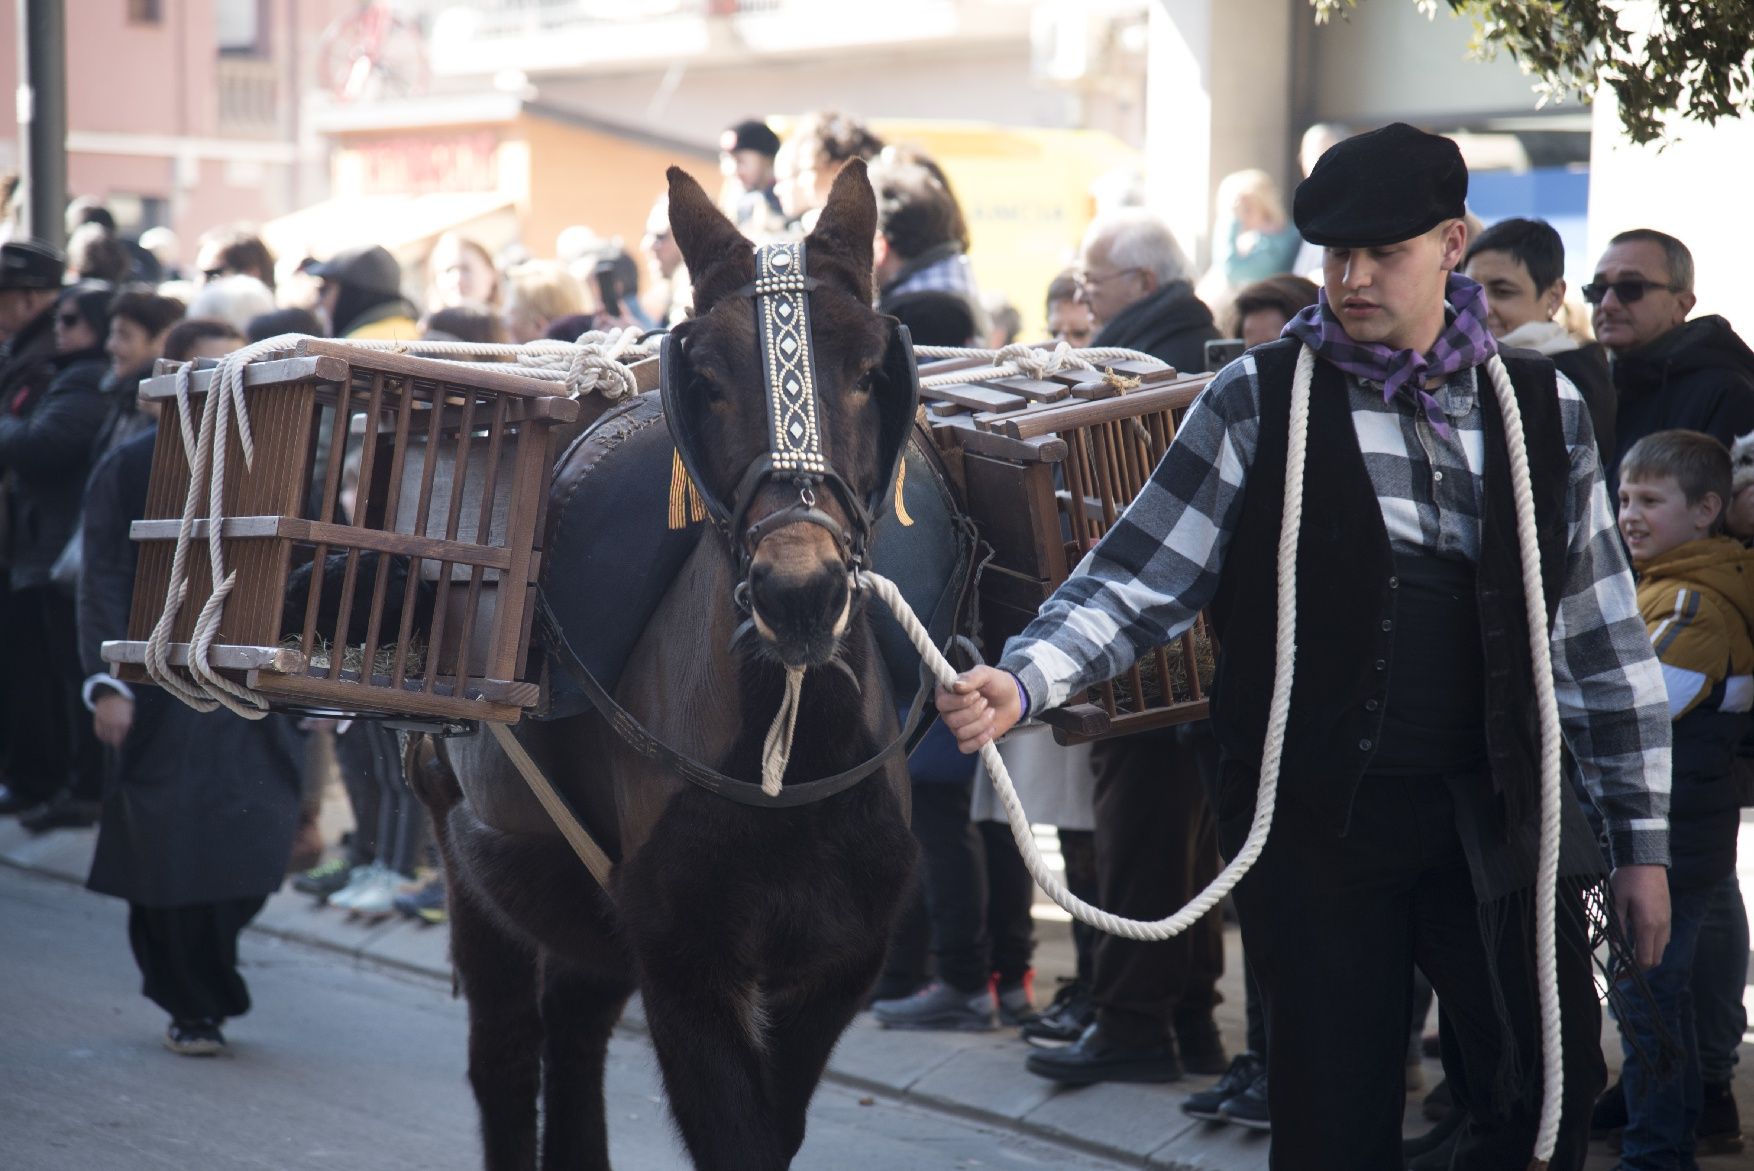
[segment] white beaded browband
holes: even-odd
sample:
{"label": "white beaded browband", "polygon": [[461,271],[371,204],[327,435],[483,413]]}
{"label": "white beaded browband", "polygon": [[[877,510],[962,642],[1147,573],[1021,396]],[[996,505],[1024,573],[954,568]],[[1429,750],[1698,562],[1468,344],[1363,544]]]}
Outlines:
{"label": "white beaded browband", "polygon": [[819,475],[830,471],[823,453],[819,417],[807,295],[816,282],[805,274],[805,246],[801,241],[761,245],[756,252],[756,277],[753,290],[767,390],[771,466],[775,471]]}

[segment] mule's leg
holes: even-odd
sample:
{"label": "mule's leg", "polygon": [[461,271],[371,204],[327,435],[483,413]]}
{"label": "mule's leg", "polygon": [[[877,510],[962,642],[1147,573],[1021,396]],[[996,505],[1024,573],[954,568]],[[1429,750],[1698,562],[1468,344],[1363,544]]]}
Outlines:
{"label": "mule's leg", "polygon": [[604,1068],[610,1035],[633,988],[624,964],[619,970],[597,971],[568,963],[545,951],[541,979],[541,1015],[544,1032],[542,1162],[543,1171],[607,1171],[610,1166],[603,1094]]}
{"label": "mule's leg", "polygon": [[[469,1008],[468,1076],[478,1105],[486,1171],[535,1171],[542,1024],[538,1007],[536,957],[527,942],[509,935],[497,925],[470,885],[470,875],[458,864],[450,827],[439,831],[447,872],[452,955]],[[461,806],[453,814],[467,814]]]}
{"label": "mule's leg", "polygon": [[[882,965],[884,950],[882,945],[847,956],[847,962],[812,979],[808,985],[774,1001],[769,1062],[774,1112],[788,1161],[796,1155],[805,1138],[807,1110],[834,1047],[859,1010]],[[888,935],[872,935],[873,940],[886,940]]]}

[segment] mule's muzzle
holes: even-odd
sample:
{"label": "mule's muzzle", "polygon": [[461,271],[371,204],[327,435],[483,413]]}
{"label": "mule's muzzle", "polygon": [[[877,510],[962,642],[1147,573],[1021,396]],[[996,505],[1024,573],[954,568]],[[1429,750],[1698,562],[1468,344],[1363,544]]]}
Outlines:
{"label": "mule's muzzle", "polygon": [[749,572],[747,598],[756,629],[784,665],[794,668],[820,666],[832,660],[849,625],[853,601],[851,580],[845,566],[837,562],[819,563],[804,573],[758,559]]}

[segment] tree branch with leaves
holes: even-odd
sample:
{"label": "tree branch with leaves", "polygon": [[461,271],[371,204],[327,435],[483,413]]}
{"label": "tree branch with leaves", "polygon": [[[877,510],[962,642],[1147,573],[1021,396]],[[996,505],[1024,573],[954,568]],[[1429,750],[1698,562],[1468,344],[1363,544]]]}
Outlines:
{"label": "tree branch with leaves", "polygon": [[[1754,0],[1636,0],[1610,3],[1599,0],[1443,0],[1449,10],[1474,22],[1471,55],[1485,60],[1504,50],[1533,78],[1543,103],[1572,96],[1588,104],[1602,85],[1613,91],[1628,138],[1642,144],[1662,138],[1669,112],[1706,125],[1754,111]],[[1356,8],[1360,0],[1310,0],[1318,25]],[[1414,0],[1427,15],[1435,16],[1439,0]]]}

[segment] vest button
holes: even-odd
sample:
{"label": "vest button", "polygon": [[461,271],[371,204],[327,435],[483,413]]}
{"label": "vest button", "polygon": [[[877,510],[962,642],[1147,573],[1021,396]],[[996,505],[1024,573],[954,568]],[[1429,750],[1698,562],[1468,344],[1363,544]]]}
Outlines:
{"label": "vest button", "polygon": [[1386,669],[1386,661],[1383,659],[1376,660],[1374,665],[1376,670],[1380,672]]}
{"label": "vest button", "polygon": [[1381,629],[1385,632],[1391,631],[1393,624],[1391,619],[1383,619],[1381,623]]}
{"label": "vest button", "polygon": [[1365,705],[1365,710],[1372,712],[1377,711],[1380,705],[1377,699],[1372,698],[1366,701]]}
{"label": "vest button", "polygon": [[1372,741],[1368,739],[1361,739],[1359,742],[1359,747],[1360,751],[1369,752],[1372,746]]}
{"label": "vest button", "polygon": [[1391,590],[1398,589],[1399,582],[1398,581],[1398,576],[1391,576],[1388,583]]}

